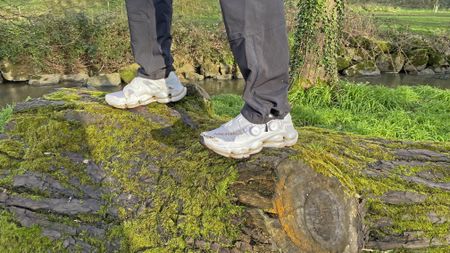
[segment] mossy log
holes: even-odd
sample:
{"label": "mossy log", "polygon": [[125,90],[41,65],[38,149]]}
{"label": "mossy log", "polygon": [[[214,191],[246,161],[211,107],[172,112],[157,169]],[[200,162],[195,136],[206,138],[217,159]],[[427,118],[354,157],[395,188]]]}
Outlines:
{"label": "mossy log", "polygon": [[[188,86],[189,94],[184,101],[169,105],[154,104],[130,110],[119,110],[108,107],[103,101],[103,93],[84,90],[63,89],[42,98],[15,105],[14,113],[0,139],[0,251],[25,252],[23,244],[37,252],[293,252],[360,252],[365,249],[379,250],[396,249],[423,249],[446,253],[450,239],[450,143],[424,143],[387,140],[354,135],[316,128],[299,128],[300,140],[293,148],[267,149],[249,159],[236,161],[218,156],[199,145],[198,136],[201,131],[215,127],[227,120],[213,114],[207,95],[196,86]],[[50,244],[41,238],[50,238]]]}

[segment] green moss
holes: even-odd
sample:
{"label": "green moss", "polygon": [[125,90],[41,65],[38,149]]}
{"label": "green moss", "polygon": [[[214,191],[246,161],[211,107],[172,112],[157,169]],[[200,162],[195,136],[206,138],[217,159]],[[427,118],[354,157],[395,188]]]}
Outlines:
{"label": "green moss", "polygon": [[379,40],[375,42],[377,49],[383,53],[390,53],[392,49],[393,46],[392,43],[391,43],[387,41],[383,41]]}
{"label": "green moss", "polygon": [[25,253],[30,252],[34,253],[55,252],[65,252],[61,242],[57,241],[53,241],[46,237],[41,235],[41,231],[38,227],[34,226],[29,228],[23,227],[18,226],[15,222],[13,215],[6,211],[0,208],[0,252],[19,253]]}
{"label": "green moss", "polygon": [[[0,158],[14,165],[5,169],[21,173],[26,170],[43,172],[51,175],[64,184],[71,177],[80,178],[83,184],[92,184],[83,165],[75,165],[63,153],[68,152],[79,153],[101,165],[108,175],[118,180],[112,186],[120,192],[131,193],[139,199],[140,206],[148,200],[153,200],[136,215],[124,207],[119,210],[120,219],[108,232],[108,238],[121,238],[123,252],[190,252],[191,246],[185,243],[187,238],[200,239],[208,243],[220,242],[229,247],[221,238],[227,237],[231,243],[240,236],[239,224],[234,223],[243,210],[234,203],[228,188],[237,178],[236,161],[213,155],[198,143],[198,136],[201,131],[219,126],[225,119],[237,114],[243,102],[235,97],[222,96],[213,103],[213,110],[222,115],[214,115],[208,102],[189,96],[184,100],[174,105],[151,104],[134,112],[114,109],[102,103],[92,102],[103,97],[101,93],[95,93],[91,99],[88,91],[66,90],[56,96],[50,95],[51,99],[72,101],[68,106],[14,114],[11,119],[15,127],[7,133],[22,143],[4,144],[8,153],[0,153]],[[362,172],[370,164],[380,160],[394,160],[393,150],[407,145],[399,142],[381,145],[374,139],[312,127],[299,128],[301,139],[294,149],[299,153],[291,159],[301,159],[323,175],[338,177],[350,194],[363,195],[370,203],[367,222],[375,222],[378,217],[389,217],[393,222],[389,229],[397,233],[422,229],[428,238],[442,238],[450,223],[433,226],[427,216],[430,210],[443,217],[449,217],[446,200],[450,198],[449,193],[409,183],[403,180],[399,175],[415,175],[425,170],[443,174],[442,181],[449,180],[450,175],[444,170],[429,166],[417,167],[398,167],[388,178],[370,178]],[[310,94],[296,93],[295,101],[298,105],[322,108],[339,107],[353,114],[376,114],[390,109],[417,108],[417,103],[424,98],[439,97],[442,104],[435,103],[426,106],[437,111],[445,110],[446,93],[423,87],[416,92],[399,89],[393,98],[389,91],[376,89],[367,95],[365,88],[344,87],[337,91],[322,87],[310,90]],[[390,190],[404,190],[425,193],[429,196],[424,203],[405,206],[391,206],[378,201],[378,197]],[[446,153],[447,144],[417,143],[413,147],[439,150]],[[98,214],[77,217],[82,221],[92,223],[104,218],[106,206]],[[65,118],[68,111],[87,116],[88,120],[79,122]],[[190,128],[179,116],[180,112],[193,121],[196,127]],[[304,122],[299,114],[295,114],[295,103],[293,115],[296,122]],[[102,197],[107,200],[114,199],[116,193],[109,193]],[[374,94],[389,94],[384,97],[369,97]],[[92,241],[97,247],[102,248],[102,242]]]}
{"label": "green moss", "polygon": [[20,158],[23,156],[24,152],[24,148],[22,143],[18,141],[9,139],[4,139],[6,140],[0,140],[0,149],[2,153],[10,157],[15,158]]}
{"label": "green moss", "polygon": [[81,96],[77,93],[72,92],[72,89],[59,89],[58,91],[45,95],[44,96],[45,99],[52,100],[57,100],[72,101],[76,101],[80,100]]}
{"label": "green moss", "polygon": [[428,51],[427,49],[416,49],[409,52],[408,53],[408,61],[411,65],[416,66],[422,66],[427,64],[429,60]]}
{"label": "green moss", "polygon": [[129,83],[136,77],[137,73],[138,70],[140,66],[137,64],[133,64],[128,66],[127,66],[120,69],[119,72],[120,75],[123,82],[128,83]]}
{"label": "green moss", "polygon": [[[121,209],[121,228],[116,228],[116,233],[125,238],[123,247],[132,251],[138,251],[142,249],[164,249],[169,252],[177,252],[187,247],[184,243],[186,238],[202,239],[207,242],[217,242],[223,236],[232,239],[239,235],[239,228],[230,221],[240,213],[240,208],[234,204],[227,189],[237,176],[234,167],[235,162],[222,158],[211,161],[211,153],[199,144],[197,136],[206,128],[219,122],[208,117],[211,113],[207,102],[191,97],[173,107],[157,104],[149,105],[142,114],[134,114],[127,111],[114,109],[102,103],[91,102],[85,96],[102,98],[102,94],[64,89],[45,97],[48,99],[70,101],[66,107],[42,109],[29,113],[16,114],[12,117],[16,127],[9,133],[20,138],[26,147],[19,156],[24,159],[15,169],[23,168],[28,171],[40,171],[51,175],[64,185],[72,177],[80,178],[83,184],[91,184],[83,165],[75,165],[65,156],[64,152],[82,153],[103,167],[108,174],[119,181],[113,187],[136,196],[142,201],[152,198],[151,208],[144,210],[136,217],[131,218],[131,210]],[[68,111],[88,115],[89,121],[82,123],[65,119]],[[199,128],[193,129],[185,125],[177,115],[176,109],[192,118]],[[102,212],[97,216],[81,216],[77,218],[89,223],[94,222],[102,216]],[[148,184],[141,182],[142,178],[155,178],[159,181]],[[103,199],[114,199],[114,192],[111,196],[105,195]],[[149,114],[156,118],[146,118]]]}

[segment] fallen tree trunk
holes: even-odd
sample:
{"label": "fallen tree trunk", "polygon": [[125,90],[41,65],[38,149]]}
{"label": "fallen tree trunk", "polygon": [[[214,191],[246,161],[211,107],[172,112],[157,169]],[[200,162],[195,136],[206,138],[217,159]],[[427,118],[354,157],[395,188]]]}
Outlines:
{"label": "fallen tree trunk", "polygon": [[[31,100],[16,106],[14,114],[0,140],[0,222],[13,223],[27,231],[39,226],[39,233],[32,237],[24,237],[14,231],[0,231],[0,239],[12,244],[0,245],[0,249],[11,249],[19,243],[48,247],[43,251],[122,252],[359,252],[365,249],[383,250],[404,248],[421,249],[439,246],[446,250],[450,241],[450,147],[448,143],[427,143],[405,142],[364,137],[314,128],[301,128],[299,143],[290,149],[268,149],[250,159],[238,161],[223,158],[210,152],[199,144],[198,135],[201,131],[215,127],[225,120],[212,115],[206,93],[194,86],[189,86],[189,96],[182,102],[170,106],[156,104],[127,111],[112,109],[103,103],[102,93],[64,89],[41,99]],[[55,241],[51,247],[39,245],[41,235]]]}

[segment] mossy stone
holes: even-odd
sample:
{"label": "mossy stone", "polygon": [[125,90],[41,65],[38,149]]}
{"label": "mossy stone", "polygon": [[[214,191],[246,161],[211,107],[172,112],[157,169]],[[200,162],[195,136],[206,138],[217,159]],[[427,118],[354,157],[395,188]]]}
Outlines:
{"label": "mossy stone", "polygon": [[447,63],[447,61],[445,55],[435,50],[430,50],[429,53],[429,59],[428,63],[430,66],[437,67],[445,66]]}
{"label": "mossy stone", "polygon": [[359,75],[364,76],[368,76],[379,75],[380,71],[374,61],[367,60],[362,62],[361,62],[354,65],[344,70],[344,75],[349,76],[357,76]]}
{"label": "mossy stone", "polygon": [[408,72],[413,72],[420,71],[425,69],[428,63],[429,59],[428,53],[428,49],[414,49],[416,50],[409,51],[407,54],[407,59],[406,63],[404,67],[404,70]]}
{"label": "mossy stone", "polygon": [[376,59],[376,63],[381,72],[392,73],[399,73],[403,68],[405,62],[405,58],[403,54],[396,52],[398,53],[390,54],[380,54]]}
{"label": "mossy stone", "polygon": [[337,68],[339,72],[344,70],[351,66],[352,60],[351,56],[339,56],[336,58],[337,64]]}
{"label": "mossy stone", "polygon": [[125,83],[129,83],[137,76],[137,72],[140,67],[137,63],[136,63],[129,65],[120,69],[119,72],[121,80]]}
{"label": "mossy stone", "polygon": [[385,54],[386,54],[390,53],[393,47],[393,44],[391,42],[385,41],[377,41],[375,42],[378,49],[380,51]]}

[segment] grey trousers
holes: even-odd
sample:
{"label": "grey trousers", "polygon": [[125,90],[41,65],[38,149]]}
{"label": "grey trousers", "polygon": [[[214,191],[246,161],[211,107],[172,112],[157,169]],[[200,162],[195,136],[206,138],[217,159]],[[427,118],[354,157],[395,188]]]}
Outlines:
{"label": "grey trousers", "polygon": [[[274,118],[282,118],[290,112],[290,108],[287,97],[289,86],[289,50],[285,20],[284,5],[284,0],[220,0],[224,20],[232,52],[246,82],[243,96],[245,104],[241,112],[246,119],[255,124],[263,124]],[[157,79],[167,77],[170,72],[174,70],[171,52],[171,46],[172,0],[126,0],[131,39],[132,50],[136,61],[140,66],[139,75],[146,78]]]}

